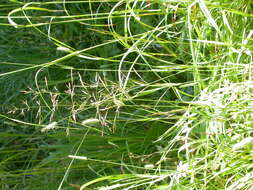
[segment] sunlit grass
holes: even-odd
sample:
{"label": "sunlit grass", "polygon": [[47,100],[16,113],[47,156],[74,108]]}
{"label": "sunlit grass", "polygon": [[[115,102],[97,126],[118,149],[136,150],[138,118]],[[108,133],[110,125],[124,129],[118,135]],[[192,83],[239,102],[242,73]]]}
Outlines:
{"label": "sunlit grass", "polygon": [[252,79],[252,3],[246,0],[234,1],[179,1],[145,0],[97,1],[10,1],[0,4],[0,36],[2,51],[5,57],[0,57],[1,67],[0,76],[1,92],[1,153],[1,189],[98,189],[102,190],[121,189],[232,189],[253,189],[252,164]]}

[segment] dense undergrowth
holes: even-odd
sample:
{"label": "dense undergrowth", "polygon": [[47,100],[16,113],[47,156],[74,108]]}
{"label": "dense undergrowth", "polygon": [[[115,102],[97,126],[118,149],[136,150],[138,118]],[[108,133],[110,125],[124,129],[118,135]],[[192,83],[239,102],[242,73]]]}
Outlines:
{"label": "dense undergrowth", "polygon": [[251,0],[195,0],[123,0],[119,1],[111,0],[100,1],[92,0],[62,0],[58,1],[2,0],[0,4],[0,104],[0,145],[0,181],[1,189],[39,190],[52,189],[98,189],[102,190],[123,189],[147,189],[168,190],[204,189],[253,190],[253,185],[253,133],[253,120],[252,41],[253,31],[252,24],[253,6]]}

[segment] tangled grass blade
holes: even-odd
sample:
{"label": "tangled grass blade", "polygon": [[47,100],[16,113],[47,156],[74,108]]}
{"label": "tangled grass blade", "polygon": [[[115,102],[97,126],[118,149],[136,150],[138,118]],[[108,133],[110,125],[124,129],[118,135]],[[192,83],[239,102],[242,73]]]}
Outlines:
{"label": "tangled grass blade", "polygon": [[92,124],[101,122],[97,119],[91,118],[92,119],[87,119],[83,121],[82,120],[82,125]]}
{"label": "tangled grass blade", "polygon": [[87,160],[87,157],[83,156],[82,156],[68,155],[68,157],[72,159],[83,160]]}
{"label": "tangled grass blade", "polygon": [[253,137],[248,137],[244,139],[239,142],[240,143],[235,144],[232,148],[234,150],[239,150],[252,144],[253,144]]}
{"label": "tangled grass blade", "polygon": [[57,122],[53,122],[47,125],[41,129],[41,132],[46,132],[53,129],[57,128]]}

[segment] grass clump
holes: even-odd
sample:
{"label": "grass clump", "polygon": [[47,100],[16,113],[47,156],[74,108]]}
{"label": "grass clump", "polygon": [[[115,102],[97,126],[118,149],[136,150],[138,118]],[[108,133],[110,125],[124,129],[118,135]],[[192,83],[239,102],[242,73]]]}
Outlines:
{"label": "grass clump", "polygon": [[1,63],[0,82],[3,86],[0,93],[1,99],[1,164],[1,189],[97,189],[101,190],[124,189],[211,189],[253,189],[252,168],[252,87],[252,4],[249,0],[231,1],[204,0],[192,1],[138,1],[41,1],[8,1],[1,3],[0,28],[4,57],[0,58]]}

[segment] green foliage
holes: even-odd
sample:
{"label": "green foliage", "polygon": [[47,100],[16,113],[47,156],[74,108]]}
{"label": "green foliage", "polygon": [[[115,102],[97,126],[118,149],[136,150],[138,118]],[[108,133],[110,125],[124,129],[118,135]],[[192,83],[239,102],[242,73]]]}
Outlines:
{"label": "green foliage", "polygon": [[83,1],[50,1],[6,0],[0,3],[0,86],[0,122],[1,126],[0,133],[0,165],[0,189],[97,189],[101,190],[124,189],[172,189],[208,189],[251,190],[253,185],[252,154],[252,68],[252,4],[250,0],[230,1],[226,0],[170,1],[161,0]]}

